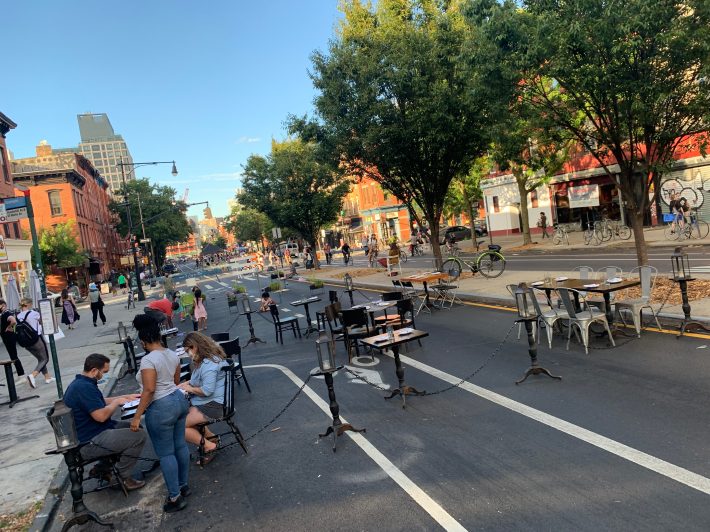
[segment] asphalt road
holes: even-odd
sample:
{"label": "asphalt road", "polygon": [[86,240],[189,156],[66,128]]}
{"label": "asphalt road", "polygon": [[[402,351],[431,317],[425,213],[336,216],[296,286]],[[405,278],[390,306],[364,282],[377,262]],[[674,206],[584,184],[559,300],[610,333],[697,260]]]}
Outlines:
{"label": "asphalt road", "polygon": [[[594,338],[589,356],[574,342],[568,352],[557,336],[550,351],[545,344],[539,348],[540,364],[564,378],[560,382],[536,375],[518,387],[514,383],[529,365],[526,338],[517,339],[511,311],[467,305],[416,317],[416,326],[431,335],[403,355],[406,383],[429,392],[440,390],[482,368],[468,383],[436,395],[408,397],[405,411],[399,399],[383,400],[384,392],[357,381],[343,370],[335,374],[335,389],[343,418],[368,432],[357,437],[340,436],[336,453],[318,435],[330,424],[323,378],[311,378],[307,389],[275,423],[248,442],[249,455],[233,446],[204,469],[193,466],[190,483],[193,490],[187,511],[163,517],[157,530],[417,530],[456,529],[505,531],[582,530],[707,530],[710,520],[710,466],[707,449],[710,432],[707,420],[710,337],[675,339],[674,335],[646,332],[639,338],[620,338],[618,348],[609,350],[606,340]],[[286,335],[283,347],[274,341],[274,330],[269,317],[255,314],[256,333],[268,343],[244,348],[244,362],[252,393],[237,389],[238,424],[245,435],[251,435],[274,417],[299,389],[287,371],[304,380],[316,365],[315,341]],[[200,284],[208,296],[209,332],[226,331],[248,339],[246,321],[229,312],[223,293],[231,279],[201,279]],[[363,356],[352,367],[390,388],[397,384],[392,357],[378,353],[373,361]],[[309,293],[306,285],[288,282],[288,291],[274,296],[285,316],[302,313],[288,303]],[[136,512],[120,522],[120,530],[147,529]],[[253,298],[268,279],[243,280]],[[361,301],[376,294],[364,292],[354,294]],[[338,345],[339,361],[346,361],[342,344]]]}

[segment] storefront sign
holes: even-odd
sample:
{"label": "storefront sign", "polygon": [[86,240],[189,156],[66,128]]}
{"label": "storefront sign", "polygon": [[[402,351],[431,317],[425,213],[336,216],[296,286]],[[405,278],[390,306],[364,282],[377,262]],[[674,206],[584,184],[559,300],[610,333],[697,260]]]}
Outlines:
{"label": "storefront sign", "polygon": [[0,262],[4,262],[8,261],[8,254],[5,245],[4,239],[1,235],[0,238]]}
{"label": "storefront sign", "polygon": [[568,188],[569,206],[571,208],[590,207],[599,206],[599,187],[596,183],[592,185],[584,185],[572,186]]}

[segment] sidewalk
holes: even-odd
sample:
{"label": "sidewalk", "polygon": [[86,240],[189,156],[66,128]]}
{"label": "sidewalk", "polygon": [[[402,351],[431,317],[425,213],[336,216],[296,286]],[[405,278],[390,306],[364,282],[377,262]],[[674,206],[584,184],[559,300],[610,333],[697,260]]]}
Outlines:
{"label": "sidewalk", "polygon": [[[25,510],[37,501],[42,501],[47,494],[51,482],[58,470],[67,471],[60,456],[45,456],[45,451],[55,448],[54,436],[44,414],[57,398],[56,383],[46,384],[38,377],[36,390],[32,390],[27,383],[21,382],[16,385],[19,398],[38,394],[39,398],[17,403],[12,409],[5,406],[0,407],[0,426],[4,427],[0,440],[0,471],[5,489],[0,492],[0,514],[10,514]],[[110,387],[120,368],[118,361],[123,352],[122,346],[116,343],[118,339],[117,326],[119,321],[129,324],[135,314],[141,312],[156,290],[151,288],[146,294],[148,299],[144,302],[136,302],[136,309],[125,309],[126,295],[104,296],[107,324],[93,327],[88,303],[78,305],[80,320],[76,329],[70,331],[61,326],[67,337],[56,342],[62,382],[64,390],[74,380],[74,376],[82,371],[83,361],[87,355],[95,352],[104,354],[111,359],[111,373],[100,385],[103,391]],[[18,346],[18,352],[26,374],[35,366],[35,359],[25,350]],[[0,359],[10,359],[4,346],[0,344]],[[0,391],[5,401],[8,388],[2,387]],[[49,372],[54,375],[50,353]]]}

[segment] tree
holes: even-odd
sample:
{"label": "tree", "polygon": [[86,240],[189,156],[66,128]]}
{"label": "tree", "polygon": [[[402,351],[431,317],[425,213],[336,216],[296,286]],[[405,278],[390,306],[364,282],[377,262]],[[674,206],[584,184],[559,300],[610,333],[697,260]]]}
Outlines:
{"label": "tree", "polygon": [[109,208],[120,220],[117,226],[118,233],[128,237],[129,229],[127,221],[126,204],[121,198],[126,198],[130,208],[132,224],[132,233],[142,239],[141,217],[140,213],[141,209],[146,237],[151,239],[155,256],[155,263],[159,268],[163,263],[167,246],[173,245],[186,240],[193,231],[185,215],[188,206],[183,202],[174,200],[176,191],[171,187],[151,184],[147,178],[128,181],[117,193],[117,198],[110,203]]}
{"label": "tree", "polygon": [[86,253],[82,250],[76,234],[73,220],[63,223],[61,223],[51,228],[44,228],[40,229],[38,237],[43,264],[48,265],[53,265],[66,271],[66,269],[80,266],[84,264],[88,258]]}
{"label": "tree", "polygon": [[268,216],[254,209],[248,208],[240,208],[232,212],[227,223],[227,230],[234,234],[235,238],[241,242],[250,241],[255,241],[260,242],[262,238],[270,229],[274,225],[271,221]]}
{"label": "tree", "polygon": [[297,138],[280,143],[273,141],[271,153],[266,157],[255,155],[250,156],[244,168],[242,183],[243,191],[238,199],[244,205],[265,214],[275,224],[295,230],[314,247],[318,241],[321,227],[337,221],[343,198],[349,189],[349,181],[343,178],[342,170],[319,156],[320,152],[316,142],[305,142]]}
{"label": "tree", "polygon": [[483,156],[476,159],[470,169],[466,174],[457,176],[452,182],[450,186],[445,200],[444,211],[446,217],[454,216],[464,211],[468,215],[470,222],[470,228],[472,237],[477,247],[477,242],[475,230],[475,220],[477,217],[477,210],[478,202],[482,197],[482,193],[480,185],[482,179],[488,175],[490,167],[489,157]]}
{"label": "tree", "polygon": [[227,241],[224,236],[218,235],[216,237],[212,239],[209,243],[223,250],[227,248]]}
{"label": "tree", "polygon": [[638,264],[649,263],[643,231],[644,216],[659,192],[660,178],[672,165],[678,153],[694,146],[704,150],[708,143],[707,120],[710,103],[709,65],[710,47],[710,4],[703,0],[605,0],[526,0],[527,10],[521,10],[512,0],[500,5],[492,0],[471,1],[470,19],[490,46],[495,46],[497,55],[488,57],[488,62],[495,61],[501,72],[510,74],[499,78],[521,99],[573,136],[595,159],[620,188],[634,233]]}
{"label": "tree", "polygon": [[[480,156],[488,145],[487,128],[492,112],[487,107],[487,92],[480,89],[477,80],[459,59],[466,43],[466,28],[457,1],[412,0],[379,0],[374,8],[358,0],[346,0],[341,4],[344,15],[337,37],[330,45],[327,53],[314,52],[312,80],[319,93],[315,100],[319,128],[303,119],[300,123],[301,132],[318,131],[324,147],[328,147],[352,176],[367,175],[408,205],[421,210],[430,227],[432,239],[438,243],[440,221],[449,184],[456,176],[465,174],[476,157]],[[434,245],[436,260],[441,261],[441,250]]]}

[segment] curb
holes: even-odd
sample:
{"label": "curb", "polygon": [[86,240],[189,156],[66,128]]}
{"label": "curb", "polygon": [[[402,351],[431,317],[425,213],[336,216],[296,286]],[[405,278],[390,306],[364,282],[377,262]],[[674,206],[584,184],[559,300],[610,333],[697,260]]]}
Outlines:
{"label": "curb", "polygon": [[[52,479],[46,495],[42,502],[41,507],[29,528],[29,532],[48,532],[53,524],[58,509],[63,500],[69,485],[69,470],[62,466],[65,460],[61,459],[60,464],[62,464]],[[111,394],[118,381],[117,375],[119,375],[125,362],[125,352],[122,361],[117,365],[116,370],[102,391]]]}

